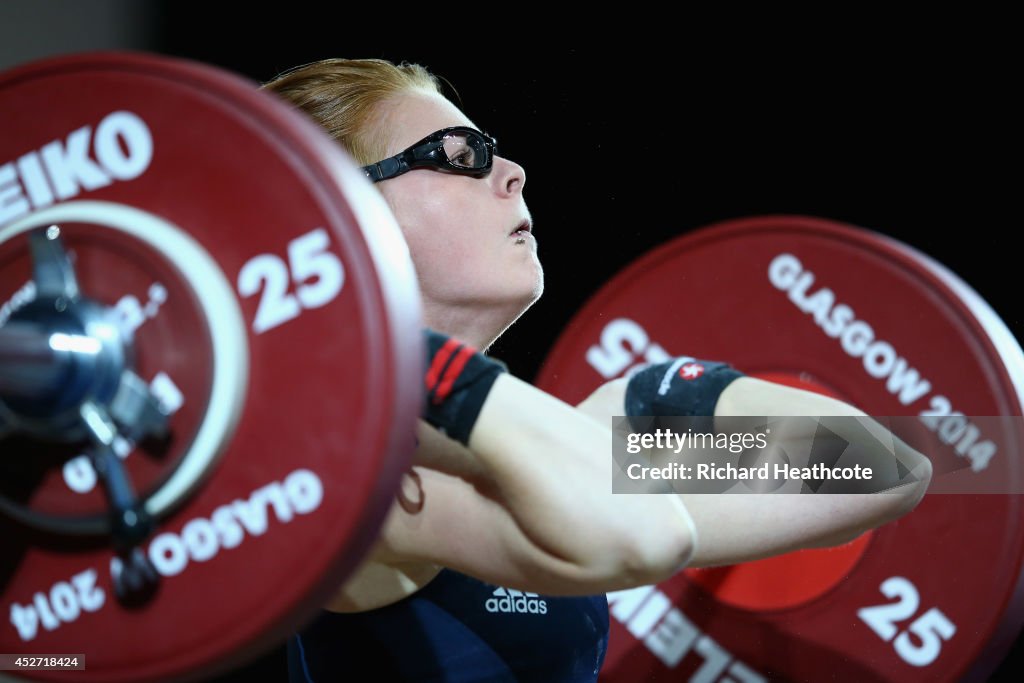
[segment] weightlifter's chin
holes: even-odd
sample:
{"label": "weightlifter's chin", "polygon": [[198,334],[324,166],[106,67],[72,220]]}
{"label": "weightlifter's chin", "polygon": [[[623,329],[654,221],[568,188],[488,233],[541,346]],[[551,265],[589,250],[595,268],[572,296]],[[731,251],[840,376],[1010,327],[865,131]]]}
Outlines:
{"label": "weightlifter's chin", "polygon": [[534,279],[523,282],[521,287],[517,288],[509,294],[507,301],[497,305],[504,307],[509,312],[509,316],[513,321],[519,318],[537,302],[543,294],[544,288],[543,278],[539,277]]}
{"label": "weightlifter's chin", "polygon": [[486,290],[482,288],[468,295],[462,304],[469,308],[477,309],[478,315],[517,318],[534,304],[542,296],[544,289],[543,272],[539,264],[515,264],[515,267],[503,269],[492,274],[490,285]]}
{"label": "weightlifter's chin", "polygon": [[[514,263],[512,268],[507,269],[504,282],[508,283],[507,290],[511,298],[516,298],[524,303],[528,307],[537,301],[544,292],[544,274],[542,266],[534,251],[524,257],[524,262]],[[516,245],[520,248],[527,245]]]}

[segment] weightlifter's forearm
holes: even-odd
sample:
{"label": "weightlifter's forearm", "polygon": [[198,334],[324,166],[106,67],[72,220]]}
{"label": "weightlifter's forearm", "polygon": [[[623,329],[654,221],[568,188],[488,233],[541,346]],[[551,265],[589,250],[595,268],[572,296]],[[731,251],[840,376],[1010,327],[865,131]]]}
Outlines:
{"label": "weightlifter's forearm", "polygon": [[[902,481],[879,480],[879,485],[888,488],[886,494],[905,497],[909,509],[919,501],[931,479],[932,469],[930,460],[900,439],[881,424],[854,406],[826,396],[745,376],[723,391],[715,409],[717,416],[743,415],[824,417],[827,428],[850,444],[855,444],[867,464],[874,462],[891,463],[892,459],[898,459],[908,473]],[[783,441],[802,447],[814,443],[817,427],[815,422],[802,421],[787,425],[787,432],[776,434]]]}
{"label": "weightlifter's forearm", "polygon": [[634,581],[659,580],[685,565],[696,543],[694,526],[682,502],[673,496],[633,496],[612,494],[611,431],[565,403],[507,374],[497,380],[483,407],[468,444],[526,536],[541,549],[578,566],[582,572],[601,574],[630,573]]}
{"label": "weightlifter's forearm", "polygon": [[463,447],[447,447],[437,434],[426,433],[427,443],[421,443],[418,463],[470,478],[482,489],[491,489],[527,543],[549,558],[558,573],[592,584],[625,586],[663,578],[684,564],[693,550],[695,531],[682,502],[663,496],[626,497],[612,495],[611,432],[567,404],[507,374],[503,363],[486,357],[457,339],[426,329],[427,357],[425,421]]}
{"label": "weightlifter's forearm", "polygon": [[[911,448],[875,421],[852,420],[848,423],[833,421],[829,425],[849,442],[857,444],[868,457],[898,457],[916,480],[877,494],[783,495],[681,495],[704,540],[691,562],[692,566],[709,566],[754,560],[799,548],[829,546],[849,541],[865,531],[898,518],[913,509],[924,495],[931,477],[931,464],[925,456]],[[848,404],[820,395],[751,378],[741,378],[724,391],[715,409],[716,415],[789,415],[866,417],[863,412]],[[782,438],[796,443],[812,439],[814,435],[795,430]]]}

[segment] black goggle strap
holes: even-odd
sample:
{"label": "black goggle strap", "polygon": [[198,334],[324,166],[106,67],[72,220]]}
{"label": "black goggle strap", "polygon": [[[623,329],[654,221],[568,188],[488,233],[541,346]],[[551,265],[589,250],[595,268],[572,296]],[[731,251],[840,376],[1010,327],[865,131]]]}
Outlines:
{"label": "black goggle strap", "polygon": [[376,182],[383,178],[388,178],[405,172],[409,170],[409,165],[405,158],[405,153],[396,157],[391,157],[374,164],[364,167],[367,177]]}
{"label": "black goggle strap", "polygon": [[[442,165],[459,172],[465,172],[469,170],[457,167],[449,162],[444,147],[444,136],[430,137],[425,139],[402,154],[381,161],[363,168],[368,178],[374,182],[395,176],[417,167]],[[497,152],[496,140],[476,131],[460,131],[456,132],[446,132],[445,136],[461,132],[476,139],[477,143],[474,147],[485,154],[485,166],[477,171],[485,171],[489,169],[494,156]],[[422,149],[428,145],[427,150]]]}

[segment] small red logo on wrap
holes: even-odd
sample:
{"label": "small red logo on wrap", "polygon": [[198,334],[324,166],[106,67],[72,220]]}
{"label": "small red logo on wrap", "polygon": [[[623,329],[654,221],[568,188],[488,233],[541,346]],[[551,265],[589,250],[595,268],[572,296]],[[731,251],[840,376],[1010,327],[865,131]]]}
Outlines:
{"label": "small red logo on wrap", "polygon": [[705,368],[700,363],[692,362],[681,366],[678,372],[679,377],[685,380],[690,381],[697,379],[703,375]]}

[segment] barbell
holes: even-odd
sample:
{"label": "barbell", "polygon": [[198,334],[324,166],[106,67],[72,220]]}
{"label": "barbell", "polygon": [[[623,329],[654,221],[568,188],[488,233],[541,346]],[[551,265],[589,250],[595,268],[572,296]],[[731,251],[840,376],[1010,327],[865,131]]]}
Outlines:
{"label": "barbell", "polygon": [[[411,456],[423,384],[419,293],[408,251],[389,209],[343,151],[307,118],[237,76],[203,64],[137,53],[95,53],[41,61],[0,75],[0,515],[6,549],[0,562],[0,653],[80,655],[83,681],[163,680],[216,675],[265,652],[309,620],[369,550]],[[1004,434],[984,433],[967,415],[1021,415],[1024,355],[1004,324],[959,277],[917,251],[869,230],[803,216],[762,216],[719,223],[677,239],[647,254],[602,287],[564,330],[541,370],[538,386],[571,403],[640,365],[683,354],[727,360],[751,375],[835,395],[876,415],[917,415],[936,430],[965,418],[948,454],[981,475],[997,466],[1019,473],[1018,444]],[[602,680],[756,681],[761,680],[957,680],[989,671],[1019,631],[1024,540],[1017,498],[1008,495],[929,496],[912,514],[837,549],[803,552],[734,567],[684,571],[666,583],[609,594],[613,634]],[[57,681],[60,671],[24,670],[14,675]]]}

